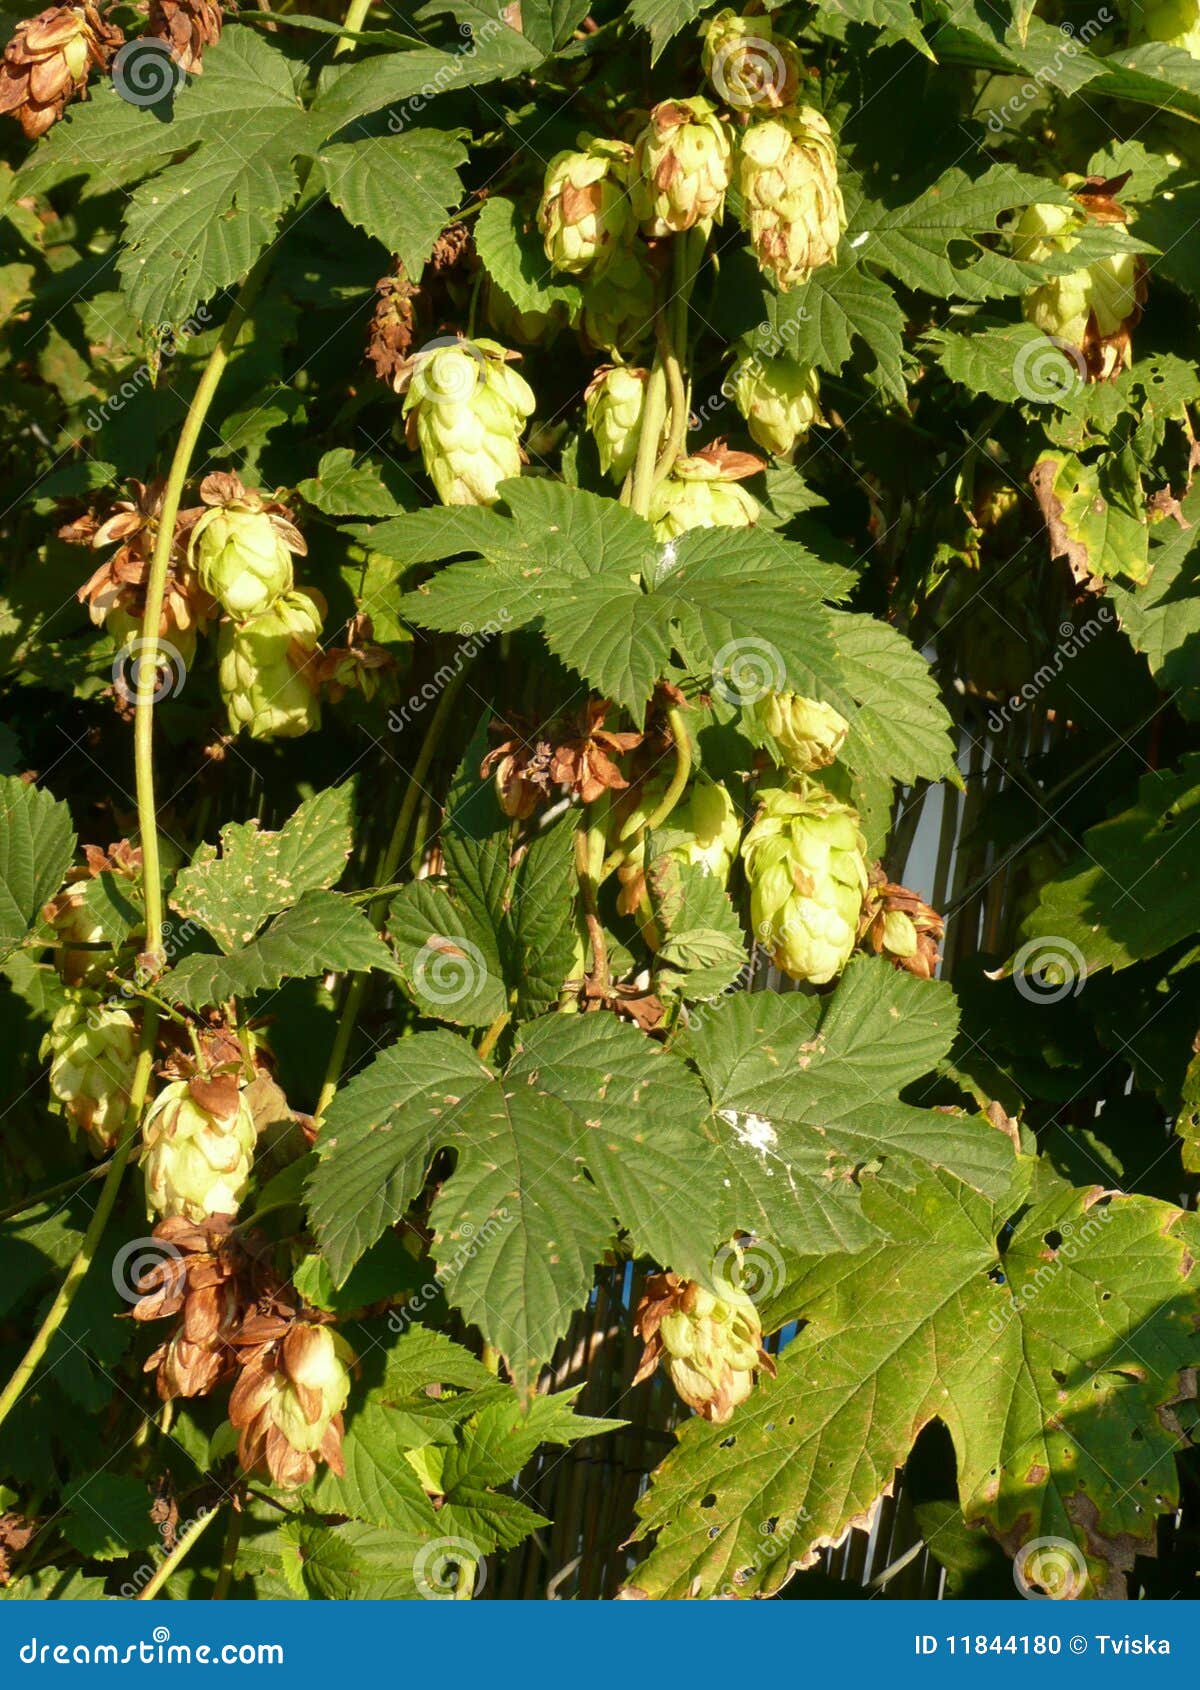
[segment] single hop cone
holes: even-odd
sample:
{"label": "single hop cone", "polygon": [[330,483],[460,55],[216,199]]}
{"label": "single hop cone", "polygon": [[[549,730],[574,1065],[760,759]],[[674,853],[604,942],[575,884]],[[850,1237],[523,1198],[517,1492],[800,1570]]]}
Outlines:
{"label": "single hop cone", "polygon": [[752,439],[762,449],[776,456],[786,454],[806,438],[811,427],[824,421],[820,408],[819,387],[816,372],[787,358],[764,359],[745,350],[730,371],[725,387],[745,421]]}
{"label": "single hop cone", "polygon": [[743,202],[743,216],[760,269],[784,292],[805,283],[818,267],[834,262],[846,218],[838,179],[836,147],[826,118],[812,108],[803,106],[751,123],[738,137],[737,181]]}
{"label": "single hop cone", "polygon": [[305,554],[306,544],[282,507],[264,500],[258,492],[246,490],[235,475],[214,474],[206,477],[199,492],[208,508],[192,529],[187,556],[195,563],[200,585],[236,621],[243,621],[269,610],[293,585],[292,553]]}
{"label": "single hop cone", "polygon": [[577,275],[602,273],[618,251],[629,246],[635,233],[636,223],[629,192],[633,148],[623,141],[580,136],[580,150],[558,152],[547,167],[538,215],[546,256],[553,269]]}
{"label": "single hop cone", "polygon": [[766,16],[743,17],[728,7],[702,26],[703,41],[702,56],[703,70],[718,99],[738,111],[783,109],[793,103],[804,69],[795,44],[777,34]]}
{"label": "single hop cone", "polygon": [[700,96],[664,102],[654,108],[635,145],[632,186],[633,207],[642,230],[647,236],[660,237],[685,231],[706,220],[720,221],[732,173],[732,152],[727,127],[710,102]]}
{"label": "single hop cone", "polygon": [[1133,18],[1129,44],[1139,45],[1145,42],[1157,42],[1181,48],[1195,58],[1200,59],[1200,0],[1140,0],[1139,5],[1131,8]]}
{"label": "single hop cone", "polygon": [[584,278],[579,323],[584,338],[593,347],[614,357],[625,359],[635,356],[648,342],[652,333],[655,310],[655,278],[648,254],[643,245],[619,252],[597,279]]}
{"label": "single hop cone", "polygon": [[791,978],[819,985],[827,983],[842,971],[853,950],[858,934],[861,909],[868,882],[865,846],[857,812],[811,781],[802,780],[794,790],[771,789],[763,793],[759,813],[742,842],[742,854],[750,887],[752,928],[777,967]]}
{"label": "single hop cone", "polygon": [[97,993],[71,990],[43,1040],[40,1052],[42,1059],[50,1058],[49,1082],[51,1094],[61,1108],[73,1136],[81,1131],[95,1156],[105,1156],[115,1148],[120,1135],[136,1061],[138,1040],[136,1024],[125,1010],[102,1003]]}
{"label": "single hop cone", "polygon": [[648,513],[658,539],[666,541],[694,528],[753,526],[761,511],[757,500],[737,483],[765,468],[763,461],[750,454],[731,451],[719,443],[694,455],[678,459],[667,477],[654,489]]}
{"label": "single hop cone", "polygon": [[222,10],[217,0],[150,0],[146,35],[160,39],[168,44],[180,69],[189,76],[202,74],[202,59],[205,48],[216,44],[220,38],[222,25]]}
{"label": "single hop cone", "polygon": [[298,737],[321,726],[318,649],[324,614],[324,602],[313,592],[297,589],[281,596],[269,610],[242,623],[223,622],[219,636],[219,684],[227,709],[231,733],[246,730],[252,738],[264,740]]}
{"label": "single hop cone", "polygon": [[72,99],[85,94],[88,75],[93,68],[105,69],[124,38],[121,29],[104,21],[91,0],[82,4],[49,8],[18,24],[0,59],[0,112],[14,115],[28,139],[36,139],[52,127]]}
{"label": "single hop cone", "polygon": [[420,289],[409,280],[402,264],[397,260],[392,272],[378,280],[375,285],[376,302],[368,332],[366,356],[380,382],[402,392],[407,378],[409,357],[415,332],[416,304]]}
{"label": "single hop cone", "polygon": [[489,505],[496,502],[500,482],[519,476],[522,463],[520,437],[536,403],[532,388],[509,364],[514,355],[491,339],[445,343],[416,356],[404,405],[410,446],[418,446],[426,469],[444,505]]}
{"label": "single hop cone", "polygon": [[83,847],[84,863],[68,871],[63,887],[43,908],[43,918],[53,929],[58,943],[55,953],[55,966],[67,986],[100,985],[105,981],[115,959],[111,941],[104,926],[89,909],[87,895],[89,883],[105,872],[133,882],[141,873],[141,851],[123,839],[106,850],[90,844]]}
{"label": "single hop cone", "polygon": [[756,709],[760,723],[778,746],[786,767],[791,774],[807,774],[828,766],[836,759],[847,736],[849,724],[832,706],[794,693],[782,693],[771,691],[758,701]]}
{"label": "single hop cone", "polygon": [[[250,1318],[241,1331],[241,1371],[230,1397],[229,1419],[239,1433],[238,1457],[246,1473],[265,1469],[276,1484],[288,1489],[311,1481],[319,1461],[325,1461],[340,1476],[344,1471],[341,1450],[343,1428],[342,1413],[348,1397],[353,1354],[345,1340],[328,1327],[300,1320],[287,1324]],[[265,1330],[265,1341],[255,1344],[256,1326]]]}
{"label": "single hop cone", "polygon": [[720,1297],[671,1272],[649,1275],[635,1318],[635,1330],[646,1344],[633,1384],[641,1383],[662,1364],[682,1400],[704,1419],[720,1424],[730,1419],[736,1407],[751,1395],[758,1369],[775,1374],[775,1362],[763,1347],[761,1322],[751,1298],[731,1287],[723,1290]]}
{"label": "single hop cone", "polygon": [[197,1224],[216,1214],[235,1215],[250,1180],[257,1134],[251,1110],[233,1075],[223,1075],[210,1080],[172,1081],[156,1098],[146,1118],[143,1131],[146,1148],[144,1168],[149,1211],[162,1217],[181,1216]]}
{"label": "single hop cone", "polygon": [[139,1297],[131,1312],[135,1321],[144,1322],[179,1316],[174,1332],[147,1359],[144,1371],[156,1371],[156,1389],[161,1400],[204,1395],[236,1370],[236,1354],[231,1344],[249,1294],[246,1255],[229,1215],[213,1215],[199,1225],[179,1215],[158,1222],[151,1236],[163,1245],[163,1253],[138,1280]]}
{"label": "single hop cone", "polygon": [[602,472],[618,483],[622,482],[635,460],[648,376],[646,369],[608,365],[599,367],[585,391],[587,425],[596,442]]}
{"label": "single hop cone", "polygon": [[[1080,349],[1089,381],[1112,379],[1131,361],[1131,333],[1140,318],[1145,292],[1145,265],[1138,253],[1121,251],[1099,260],[1082,269],[1054,277],[1022,296],[1022,314],[1047,336]],[[1027,207],[1012,230],[1012,254],[1023,262],[1046,263],[1077,247],[1079,231],[1089,223],[1122,226],[1126,214],[1111,195],[1116,184],[1067,176],[1063,184],[1075,190],[1075,206],[1038,204]]]}
{"label": "single hop cone", "polygon": [[860,941],[877,955],[885,956],[897,968],[922,979],[932,979],[940,959],[939,946],[944,934],[943,918],[916,893],[887,879],[880,864],[871,870],[869,886],[860,917]]}

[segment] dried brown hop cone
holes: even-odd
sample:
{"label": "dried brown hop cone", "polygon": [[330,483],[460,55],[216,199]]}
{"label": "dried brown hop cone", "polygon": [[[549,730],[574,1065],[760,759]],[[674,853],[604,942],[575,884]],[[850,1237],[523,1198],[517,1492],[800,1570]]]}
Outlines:
{"label": "dried brown hop cone", "polygon": [[124,38],[122,30],[102,20],[92,0],[84,0],[83,4],[49,8],[19,23],[0,60],[0,112],[14,115],[28,138],[37,139],[59,119],[70,100],[85,93],[88,76],[93,68],[105,69]]}
{"label": "dried brown hop cone", "polygon": [[265,1468],[275,1483],[288,1489],[309,1482],[322,1460],[340,1477],[345,1471],[341,1452],[343,1429],[342,1411],[348,1397],[353,1354],[345,1341],[328,1326],[301,1319],[289,1320],[279,1314],[249,1316],[237,1337],[241,1373],[230,1397],[230,1422],[239,1430],[238,1457],[245,1471]]}
{"label": "dried brown hop cone", "polygon": [[201,75],[203,50],[219,41],[222,25],[222,10],[216,0],[151,0],[146,35],[160,39],[168,43],[181,70],[188,75]]}
{"label": "dried brown hop cone", "polygon": [[408,354],[412,347],[415,329],[416,299],[420,289],[408,279],[403,265],[397,260],[393,273],[381,278],[375,285],[377,300],[369,328],[366,355],[380,381],[401,391],[409,373]]}
{"label": "dried brown hop cone", "polygon": [[877,954],[885,956],[898,968],[923,979],[932,979],[940,957],[938,947],[944,933],[944,920],[920,895],[903,886],[889,881],[881,865],[877,863],[870,873],[870,883],[863,903],[859,939]]}
{"label": "dried brown hop cone", "polygon": [[180,1315],[175,1331],[146,1361],[145,1371],[157,1370],[157,1393],[162,1400],[206,1394],[237,1369],[237,1354],[231,1342],[253,1290],[250,1259],[242,1242],[233,1232],[234,1216],[214,1214],[198,1225],[178,1215],[159,1222],[151,1236],[165,1247],[163,1256],[138,1279],[139,1299],[131,1313],[139,1323]]}

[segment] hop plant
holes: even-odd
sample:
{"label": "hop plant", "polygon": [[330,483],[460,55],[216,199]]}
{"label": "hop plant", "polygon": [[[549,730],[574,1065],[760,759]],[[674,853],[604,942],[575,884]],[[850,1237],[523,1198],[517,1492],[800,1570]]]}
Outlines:
{"label": "hop plant", "polygon": [[58,942],[55,954],[55,965],[67,986],[99,985],[106,979],[114,958],[108,931],[88,906],[88,883],[106,872],[130,882],[136,881],[141,871],[141,851],[123,839],[107,850],[91,845],[83,846],[84,863],[69,870],[61,890],[43,907],[43,918],[53,930]]}
{"label": "hop plant", "polygon": [[639,245],[620,252],[598,279],[584,281],[579,324],[586,340],[597,349],[619,358],[633,357],[647,342],[652,332],[655,308],[655,279],[645,247]]}
{"label": "hop plant", "polygon": [[671,1272],[651,1275],[638,1308],[634,1327],[646,1344],[633,1384],[650,1376],[661,1362],[681,1399],[695,1412],[716,1424],[729,1420],[735,1408],[751,1394],[758,1368],[775,1373],[775,1363],[763,1347],[761,1321],[749,1296],[731,1286],[723,1287],[720,1296]]}
{"label": "hop plant", "polygon": [[602,273],[619,251],[628,246],[635,232],[635,219],[629,192],[633,148],[624,141],[582,136],[579,150],[558,152],[547,167],[538,218],[547,258],[554,269],[577,275]]}
{"label": "hop plant", "polygon": [[[311,1481],[319,1461],[326,1461],[339,1476],[345,1471],[341,1456],[342,1414],[350,1389],[349,1367],[355,1358],[346,1341],[328,1327],[301,1320],[288,1324],[264,1319],[256,1326],[252,1316],[239,1333],[242,1367],[230,1397],[229,1420],[239,1432],[238,1456],[247,1473],[264,1468],[278,1485],[291,1488]],[[261,1331],[263,1342],[253,1342]]]}
{"label": "hop plant", "polygon": [[137,1028],[131,1016],[123,1009],[102,1003],[96,993],[74,990],[57,1013],[39,1051],[43,1060],[50,1057],[49,1086],[73,1133],[82,1131],[95,1155],[106,1156],[117,1144],[126,1109],[137,1051]]}
{"label": "hop plant", "polygon": [[793,789],[771,789],[764,793],[757,817],[742,842],[742,853],[751,890],[752,927],[776,965],[791,978],[825,985],[841,971],[854,948],[868,876],[864,842],[857,812],[811,781],[803,780]]}
{"label": "hop plant", "polygon": [[938,946],[944,935],[944,923],[941,916],[918,894],[903,886],[889,881],[878,863],[870,872],[869,886],[860,917],[860,940],[876,954],[884,956],[898,969],[923,979],[932,978],[940,958]]}
{"label": "hop plant", "polygon": [[727,387],[756,444],[774,455],[784,455],[805,438],[813,424],[822,422],[817,373],[787,358],[763,359],[744,349],[729,375]]}
{"label": "hop plant", "polygon": [[208,508],[192,529],[187,555],[195,565],[201,589],[215,599],[231,618],[241,622],[269,610],[293,585],[292,553],[305,554],[306,543],[281,506],[263,500],[260,493],[245,489],[235,475],[215,474],[206,478],[199,491]]}
{"label": "hop plant", "polygon": [[811,107],[803,106],[751,123],[738,138],[737,180],[743,202],[743,216],[759,266],[783,292],[805,283],[817,268],[834,261],[846,219],[838,178],[836,150],[828,121]]}
{"label": "hop plant", "polygon": [[824,768],[836,759],[848,732],[849,724],[831,705],[796,694],[770,691],[759,700],[756,709],[760,722],[776,743],[790,773],[803,775]]}
{"label": "hop plant", "polygon": [[732,174],[732,152],[726,125],[709,101],[698,95],[687,99],[664,101],[654,108],[635,145],[632,192],[634,209],[644,234],[656,237],[682,232],[708,220],[719,221]]}
{"label": "hop plant", "polygon": [[[1109,379],[1130,361],[1131,332],[1139,317],[1144,286],[1144,264],[1136,252],[1122,251],[1097,260],[1083,269],[1049,279],[1022,297],[1022,315],[1047,335],[1081,350],[1090,379]],[[1027,207],[1012,231],[1012,252],[1020,261],[1043,263],[1078,246],[1079,231],[1091,221],[1120,226],[1126,215],[1106,191],[1107,183],[1081,183],[1078,177],[1065,177],[1063,185],[1080,188],[1074,205],[1037,204]]]}
{"label": "hop plant", "polygon": [[694,528],[753,526],[760,513],[759,503],[737,482],[765,468],[763,461],[749,454],[734,452],[718,446],[677,460],[669,475],[655,488],[648,513],[658,538],[665,541]]}
{"label": "hop plant", "polygon": [[281,596],[270,609],[243,623],[223,623],[219,634],[219,685],[226,704],[231,732],[248,731],[253,739],[295,738],[319,726],[321,711],[314,660],[322,628],[324,607],[317,594],[298,589]]}
{"label": "hop plant", "polygon": [[92,0],[85,0],[79,5],[49,7],[30,19],[19,22],[0,59],[0,113],[9,113],[19,121],[26,137],[35,140],[53,126],[73,98],[85,94],[88,76],[92,68],[105,69],[124,38],[120,27],[104,22]]}
{"label": "hop plant", "polygon": [[536,402],[532,389],[509,364],[514,355],[490,339],[450,341],[416,356],[404,407],[410,445],[419,446],[425,467],[444,505],[489,505],[496,502],[500,482],[520,475],[522,457],[519,441],[527,419],[533,414]]}
{"label": "hop plant", "polygon": [[728,105],[743,112],[756,107],[777,110],[792,104],[803,72],[802,62],[794,44],[777,34],[767,16],[743,17],[727,7],[702,27],[703,40],[702,59],[704,71],[717,96]]}
{"label": "hop plant", "polygon": [[596,442],[602,471],[619,484],[632,466],[636,456],[648,374],[645,369],[622,366],[600,366],[585,391],[587,425]]}
{"label": "hop plant", "polygon": [[142,1127],[146,1148],[144,1167],[149,1212],[162,1217],[182,1216],[197,1224],[212,1215],[234,1215],[250,1181],[257,1132],[250,1108],[233,1075],[222,1075],[209,1080],[180,1080],[169,1083],[153,1102]]}

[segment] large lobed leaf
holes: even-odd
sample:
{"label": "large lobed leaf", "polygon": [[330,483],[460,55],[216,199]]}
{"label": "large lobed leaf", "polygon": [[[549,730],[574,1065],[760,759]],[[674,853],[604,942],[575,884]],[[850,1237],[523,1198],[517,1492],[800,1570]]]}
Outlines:
{"label": "large lobed leaf", "polygon": [[1153,1554],[1155,1518],[1176,1507],[1175,1452],[1181,1436],[1173,1405],[1194,1390],[1200,1227],[1195,1217],[1151,1199],[1072,1188],[1047,1175],[1029,1192],[1032,1164],[1025,1163],[1005,1202],[991,1205],[943,1172],[909,1190],[879,1179],[864,1189],[864,1208],[883,1236],[858,1256],[805,1263],[774,1312],[805,1322],[778,1366],[727,1426],[690,1422],[641,1505],[644,1531],[658,1533],[655,1550],[635,1578],[639,1591],[658,1597],[767,1594],[871,1514],[923,1426],[941,1419],[955,1442],[962,1509],[969,1525],[986,1526],[1012,1553],[1041,1536],[1074,1542],[1089,1593],[1120,1597],[1135,1554]]}

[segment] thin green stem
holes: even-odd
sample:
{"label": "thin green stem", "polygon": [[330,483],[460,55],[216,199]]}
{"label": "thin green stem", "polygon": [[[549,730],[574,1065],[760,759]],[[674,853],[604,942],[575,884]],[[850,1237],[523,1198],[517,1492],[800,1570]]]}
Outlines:
{"label": "thin green stem", "polygon": [[[409,832],[423,791],[425,781],[469,667],[465,662],[442,692],[412,772],[390,840],[374,878],[386,889],[402,861]],[[359,972],[351,978],[343,1005],[323,1084],[313,1116],[319,1122],[336,1091],[357,1019],[364,1003],[370,976]],[[386,911],[386,899],[376,895],[368,910],[377,929],[382,927]]]}
{"label": "thin green stem", "polygon": [[192,1522],[157,1571],[135,1599],[143,1601],[153,1599],[171,1575],[183,1561],[201,1536],[218,1516],[219,1508],[214,1507]]}
{"label": "thin green stem", "polygon": [[354,45],[353,36],[361,31],[367,19],[372,0],[352,0],[346,12],[342,27],[346,33],[339,37],[334,48],[334,57],[339,56],[351,50]]}
{"label": "thin green stem", "polygon": [[648,516],[659,444],[666,415],[667,380],[661,358],[657,358],[647,383],[636,459],[629,503],[635,513],[644,517]]}
{"label": "thin green stem", "polygon": [[667,476],[681,454],[686,437],[689,409],[684,371],[687,365],[687,329],[690,298],[706,246],[707,234],[703,229],[692,229],[677,237],[673,249],[673,291],[669,309],[659,314],[655,327],[670,394],[671,420],[667,441],[654,469],[653,484],[657,485]]}
{"label": "thin green stem", "polygon": [[598,909],[595,881],[592,874],[591,843],[587,827],[581,825],[577,830],[575,840],[575,867],[588,934],[591,944],[594,974],[597,985],[606,993],[610,990],[610,975],[606,940]]}
{"label": "thin green stem", "polygon": [[78,1173],[22,1200],[0,1211],[0,1223],[4,1223],[25,1213],[58,1196],[71,1193],[105,1176],[111,1167],[111,1158],[83,1173]]}
{"label": "thin green stem", "polygon": [[649,818],[637,828],[631,838],[620,841],[605,860],[596,884],[602,884],[608,877],[642,841],[646,835],[662,825],[672,812],[682,795],[691,773],[691,750],[689,738],[680,708],[674,707],[666,713],[674,741],[675,765],[671,780],[661,801]]}
{"label": "thin green stem", "polygon": [[243,283],[217,343],[209,357],[183,423],[166,482],[148,578],[141,629],[141,655],[136,666],[135,759],[138,821],[142,856],[146,921],[145,952],[153,969],[165,965],[163,946],[164,912],[153,769],[153,718],[156,690],[155,654],[176,521],[185,483],[204,422],[240,330],[266,276],[271,249],[267,249]]}
{"label": "thin green stem", "polygon": [[4,1422],[33,1377],[54,1336],[62,1324],[89,1269],[114,1206],[121,1180],[138,1134],[138,1127],[150,1083],[158,1012],[151,1005],[143,1024],[140,1049],[121,1126],[121,1135],[83,1241],[39,1329],[0,1396],[0,1425]]}
{"label": "thin green stem", "polygon": [[235,1504],[231,1509],[221,1556],[221,1564],[212,1594],[211,1600],[222,1600],[227,1599],[233,1576],[242,1530],[244,1516],[242,1510]]}
{"label": "thin green stem", "polygon": [[477,1054],[482,1061],[486,1061],[503,1031],[511,1019],[511,1011],[507,1008],[498,1014],[485,1033],[478,1048]]}

